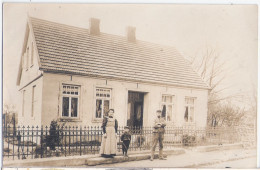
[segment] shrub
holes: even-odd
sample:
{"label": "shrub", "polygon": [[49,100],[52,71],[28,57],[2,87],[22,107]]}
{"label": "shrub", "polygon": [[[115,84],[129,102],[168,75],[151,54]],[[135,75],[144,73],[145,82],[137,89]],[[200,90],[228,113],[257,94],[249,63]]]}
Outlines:
{"label": "shrub", "polygon": [[47,136],[46,141],[47,146],[49,146],[51,150],[55,150],[57,145],[59,145],[59,144],[61,141],[60,134],[59,136],[60,130],[58,130],[58,125],[57,121],[52,121],[50,125],[49,135]]}
{"label": "shrub", "polygon": [[136,143],[138,147],[143,145],[145,141],[145,137],[143,136],[137,136]]}
{"label": "shrub", "polygon": [[194,136],[187,135],[183,135],[182,138],[182,142],[184,146],[190,146],[196,142],[196,137]]}

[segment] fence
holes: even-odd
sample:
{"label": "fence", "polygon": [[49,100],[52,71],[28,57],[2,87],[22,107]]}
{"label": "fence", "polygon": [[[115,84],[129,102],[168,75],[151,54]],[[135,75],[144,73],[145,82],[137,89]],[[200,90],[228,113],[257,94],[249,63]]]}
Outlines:
{"label": "fence", "polygon": [[[102,127],[59,127],[55,130],[52,130],[48,127],[28,127],[18,127],[14,130],[13,128],[8,126],[6,131],[3,132],[4,142],[3,149],[4,147],[3,156],[4,160],[13,159],[28,159],[41,158],[55,156],[81,155],[90,154],[98,154],[102,139]],[[230,128],[226,129],[222,128],[206,128],[184,127],[166,127],[164,137],[164,148],[175,147],[185,147],[202,145],[217,144],[232,143],[240,141],[238,131],[234,128]],[[148,150],[152,141],[153,131],[152,127],[131,127],[130,132],[132,136],[129,149],[131,151],[137,151]],[[118,130],[117,142],[118,146],[118,151],[120,151],[122,147],[120,137],[123,132],[123,127],[119,127]]]}

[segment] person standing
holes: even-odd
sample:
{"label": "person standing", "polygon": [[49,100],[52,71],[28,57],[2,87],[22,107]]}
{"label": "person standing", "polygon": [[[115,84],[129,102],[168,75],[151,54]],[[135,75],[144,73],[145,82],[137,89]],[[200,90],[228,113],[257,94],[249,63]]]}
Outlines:
{"label": "person standing", "polygon": [[104,117],[102,125],[103,132],[102,141],[100,148],[100,153],[102,157],[112,157],[116,155],[117,146],[117,142],[116,140],[117,136],[118,122],[114,117],[114,109],[110,109],[108,113],[108,117],[106,116]]}
{"label": "person standing", "polygon": [[161,160],[165,160],[165,158],[163,156],[163,141],[164,137],[165,129],[164,129],[166,125],[165,120],[162,116],[162,112],[161,110],[157,110],[156,112],[157,116],[155,120],[154,119],[153,132],[153,139],[151,151],[151,156],[150,160],[153,161],[154,157],[154,154],[156,146],[159,140],[159,159]]}
{"label": "person standing", "polygon": [[129,128],[130,127],[126,126],[124,127],[124,131],[121,137],[121,141],[123,141],[122,146],[123,155],[124,157],[128,157],[127,153],[131,139],[131,134],[129,132]]}

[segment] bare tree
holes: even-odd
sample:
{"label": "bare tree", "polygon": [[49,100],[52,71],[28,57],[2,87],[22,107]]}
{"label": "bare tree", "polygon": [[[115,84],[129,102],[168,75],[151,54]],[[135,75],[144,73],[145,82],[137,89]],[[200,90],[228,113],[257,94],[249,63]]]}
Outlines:
{"label": "bare tree", "polygon": [[5,116],[6,125],[7,124],[13,124],[14,121],[16,122],[18,122],[14,120],[16,120],[18,119],[17,115],[18,116],[15,106],[12,104],[7,104],[5,103],[3,107],[3,113]]}
{"label": "bare tree", "polygon": [[193,57],[189,60],[194,69],[199,75],[203,80],[206,84],[207,83],[210,88],[209,95],[209,103],[217,103],[222,100],[224,100],[228,98],[230,98],[230,96],[226,97],[225,95],[224,97],[220,95],[219,94],[225,90],[226,90],[230,87],[222,86],[220,85],[227,76],[227,72],[230,71],[227,67],[225,67],[226,60],[220,60],[220,56],[218,52],[215,49],[211,48],[206,48],[205,52],[203,53],[201,57]]}
{"label": "bare tree", "polygon": [[208,124],[214,127],[218,126],[219,127],[230,127],[239,125],[241,123],[242,119],[245,115],[246,114],[246,110],[244,108],[240,108],[231,104],[232,103],[227,102],[225,103],[220,103],[213,105],[211,105],[211,110],[209,113],[208,120]]}
{"label": "bare tree", "polygon": [[234,125],[234,121],[240,119],[244,114],[244,109],[239,109],[234,106],[228,107],[225,103],[231,100],[240,100],[245,95],[237,93],[225,95],[224,91],[226,91],[231,87],[226,86],[222,83],[228,76],[227,74],[231,72],[230,68],[226,66],[226,60],[222,59],[217,51],[213,48],[206,48],[205,52],[199,57],[191,57],[189,60],[194,69],[203,80],[210,87],[208,99],[208,125],[213,127],[217,126],[228,125]]}

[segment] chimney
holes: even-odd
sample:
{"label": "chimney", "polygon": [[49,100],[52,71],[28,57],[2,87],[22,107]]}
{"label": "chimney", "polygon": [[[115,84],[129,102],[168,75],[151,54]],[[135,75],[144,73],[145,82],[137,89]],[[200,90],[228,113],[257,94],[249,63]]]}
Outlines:
{"label": "chimney", "polygon": [[135,34],[136,28],[134,27],[128,26],[126,32],[127,30],[127,40],[130,42],[135,42],[136,41],[136,37]]}
{"label": "chimney", "polygon": [[89,21],[89,33],[93,35],[99,35],[100,34],[100,30],[99,23],[100,25],[100,20],[95,18],[90,18]]}

